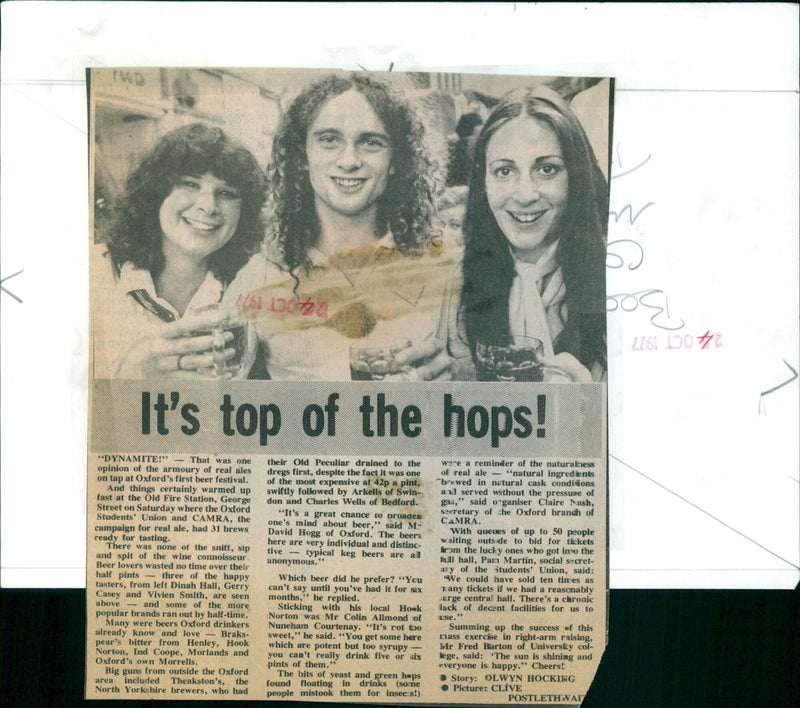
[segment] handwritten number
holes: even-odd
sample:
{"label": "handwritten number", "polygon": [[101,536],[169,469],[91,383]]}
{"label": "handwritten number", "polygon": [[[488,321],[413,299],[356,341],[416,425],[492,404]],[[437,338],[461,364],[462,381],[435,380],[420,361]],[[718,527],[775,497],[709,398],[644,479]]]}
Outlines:
{"label": "handwritten number", "polygon": [[[613,312],[620,308],[627,313],[637,310],[639,305],[657,311],[650,318],[650,322],[656,327],[670,331],[678,330],[685,326],[684,320],[680,318],[680,324],[671,327],[668,323],[672,319],[668,313],[667,298],[663,291],[659,289],[648,289],[631,294],[621,293],[607,296],[607,312]],[[659,298],[660,303],[653,303],[650,299],[661,295],[663,299]],[[667,322],[663,324],[660,320],[665,313]]]}
{"label": "handwritten number", "polygon": [[[675,319],[670,315],[667,295],[662,290],[653,288],[631,293],[620,293],[607,296],[607,313],[619,310],[630,312],[636,311],[640,306],[655,311],[649,318],[653,326],[669,331],[679,330],[686,325],[682,318]],[[627,265],[627,270],[632,271],[637,269],[642,265],[644,258],[644,247],[633,239],[619,239],[609,242],[606,259],[606,268],[617,269]],[[649,208],[656,203],[650,200],[635,212],[631,203],[627,203],[618,211],[611,210],[609,214],[614,217],[615,223],[619,223],[623,216],[627,212],[629,225],[633,226],[639,217]],[[615,168],[623,170],[621,155],[620,144],[615,145],[615,162],[612,166],[611,180],[633,173],[651,160],[652,154],[648,155],[634,166],[617,174]],[[643,339],[634,339],[633,349],[642,350],[645,346],[649,349],[656,349],[658,340]],[[678,348],[668,338],[667,348]]]}
{"label": "handwritten number", "polygon": [[[667,306],[667,298],[661,290],[649,290],[640,295],[639,300],[640,304],[646,307],[657,310],[656,314],[651,317],[650,321],[653,325],[662,329],[673,331],[682,328],[685,324],[682,318],[680,318],[680,325],[676,326],[669,326],[656,322],[656,318],[661,316],[664,313]],[[663,295],[664,308],[658,305],[646,303],[644,299],[659,294]],[[671,319],[667,312],[667,320]]]}
{"label": "handwritten number", "polygon": [[[611,252],[611,247],[620,244],[632,244],[638,252],[638,261],[634,262],[634,258],[631,258],[631,262],[627,265],[628,270],[636,270],[641,266],[644,258],[644,250],[640,244],[630,239],[619,239],[608,243],[609,252],[607,254],[606,267],[613,269],[621,268],[626,262],[622,255]],[[613,259],[617,259],[616,263]]]}

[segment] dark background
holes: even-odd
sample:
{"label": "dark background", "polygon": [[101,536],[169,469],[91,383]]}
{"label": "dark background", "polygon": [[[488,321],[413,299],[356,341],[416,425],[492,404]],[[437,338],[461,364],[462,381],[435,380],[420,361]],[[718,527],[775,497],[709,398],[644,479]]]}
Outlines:
{"label": "dark background", "polygon": [[[793,591],[610,591],[609,644],[584,706],[649,708],[658,706],[739,708],[749,706],[800,707],[800,588]],[[84,670],[85,590],[1,590],[2,609],[0,630],[3,646],[0,674],[0,706],[69,706],[82,704]],[[195,702],[191,705],[223,706],[236,702]],[[91,706],[118,705],[120,701],[91,701]],[[127,704],[154,706],[152,702],[139,700]]]}

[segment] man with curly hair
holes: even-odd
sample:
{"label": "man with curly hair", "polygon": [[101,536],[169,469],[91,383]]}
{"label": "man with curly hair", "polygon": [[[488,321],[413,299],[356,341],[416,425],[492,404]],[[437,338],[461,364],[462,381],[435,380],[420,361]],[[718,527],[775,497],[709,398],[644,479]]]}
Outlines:
{"label": "man with curly hair", "polygon": [[271,178],[272,231],[266,272],[255,276],[268,287],[244,287],[239,305],[250,309],[266,352],[268,373],[275,379],[334,380],[350,379],[349,346],[370,343],[406,337],[413,344],[397,357],[406,380],[448,378],[450,360],[436,332],[448,268],[444,267],[447,257],[431,241],[435,165],[425,147],[423,126],[403,93],[371,74],[327,75],[304,89],[287,109],[273,143]]}

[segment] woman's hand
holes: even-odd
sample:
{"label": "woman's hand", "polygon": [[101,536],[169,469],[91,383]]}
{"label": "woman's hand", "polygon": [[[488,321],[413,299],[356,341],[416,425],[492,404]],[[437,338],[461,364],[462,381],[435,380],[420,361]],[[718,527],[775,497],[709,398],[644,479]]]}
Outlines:
{"label": "woman's hand", "polygon": [[447,381],[452,379],[452,367],[453,361],[446,348],[446,342],[436,337],[431,337],[418,344],[398,352],[395,357],[398,364],[404,367],[409,367],[409,373],[403,376],[403,380],[440,381]]}
{"label": "woman's hand", "polygon": [[561,380],[577,383],[592,383],[593,380],[590,371],[584,366],[571,354],[566,352],[563,352],[551,357],[542,357],[541,361],[545,368],[545,382],[557,383]]}
{"label": "woman's hand", "polygon": [[[233,328],[242,325],[235,310],[225,309],[210,309],[191,313],[176,321],[160,324],[152,334],[141,338],[129,352],[118,373],[120,377],[193,379],[219,376],[228,361],[237,355]],[[255,356],[257,339],[252,332],[252,327],[247,326],[247,344],[243,356],[242,369],[249,368]]]}

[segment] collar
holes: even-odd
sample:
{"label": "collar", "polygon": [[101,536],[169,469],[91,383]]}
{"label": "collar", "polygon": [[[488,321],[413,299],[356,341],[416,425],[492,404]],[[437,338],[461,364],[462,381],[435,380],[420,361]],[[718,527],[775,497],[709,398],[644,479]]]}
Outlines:
{"label": "collar", "polygon": [[533,278],[534,281],[538,281],[549,274],[558,269],[559,265],[556,258],[556,253],[560,239],[558,239],[547,247],[536,262],[532,263],[518,259],[509,245],[509,249],[513,260],[515,272],[518,276],[525,278]]}
{"label": "collar", "polygon": [[[146,269],[137,268],[131,262],[125,262],[120,269],[119,283],[122,291],[132,296],[140,305],[153,312],[162,319],[179,319],[180,315],[170,303],[157,295],[151,273]],[[219,302],[225,290],[221,282],[209,271],[189,302],[187,309],[202,307]],[[149,307],[142,302],[155,303],[155,308]],[[170,317],[165,317],[162,309],[166,310]],[[143,301],[142,295],[146,296]]]}
{"label": "collar", "polygon": [[[392,232],[387,232],[384,236],[379,239],[372,247],[370,254],[373,255],[379,252],[389,250],[393,251],[397,249]],[[313,246],[309,248],[308,254],[313,267],[323,267],[330,264],[330,258],[317,248]],[[367,253],[366,249],[362,252]]]}

